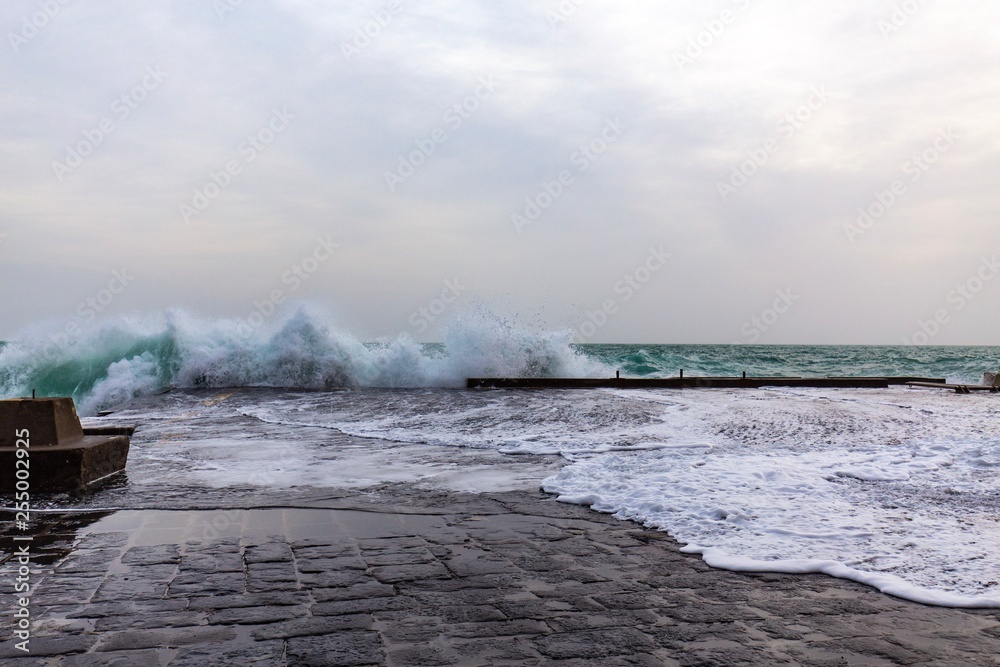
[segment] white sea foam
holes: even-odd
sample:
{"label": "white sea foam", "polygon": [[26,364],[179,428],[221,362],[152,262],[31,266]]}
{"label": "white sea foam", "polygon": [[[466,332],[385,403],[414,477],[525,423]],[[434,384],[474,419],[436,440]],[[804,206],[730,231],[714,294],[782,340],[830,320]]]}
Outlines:
{"label": "white sea foam", "polygon": [[924,603],[976,607],[1000,607],[1000,493],[1000,479],[984,468],[1000,449],[996,401],[985,397],[964,401],[957,396],[898,389],[883,391],[780,391],[733,393],[710,391],[693,396],[685,429],[699,438],[714,432],[715,446],[706,452],[648,451],[589,457],[576,461],[542,484],[564,501],[582,504],[667,531],[712,566],[747,571],[820,572],[862,582],[894,595]]}
{"label": "white sea foam", "polygon": [[900,388],[887,390],[613,391],[351,392],[337,397],[299,396],[240,407],[242,413],[267,423],[317,427],[411,444],[490,449],[513,454],[560,454],[571,463],[542,483],[563,501],[582,504],[667,531],[713,566],[755,571],[822,572],[863,582],[891,594],[926,603],[986,607],[1000,606],[1000,492],[996,469],[1000,463],[1000,407],[992,396],[967,396]]}
{"label": "white sea foam", "polygon": [[484,311],[469,312],[455,318],[444,330],[444,345],[431,351],[404,334],[383,344],[363,344],[356,337],[329,324],[324,317],[304,306],[283,317],[276,316],[254,330],[235,319],[206,319],[177,310],[156,314],[124,316],[91,322],[53,322],[31,328],[0,350],[0,396],[26,395],[36,389],[43,395],[73,395],[81,414],[91,414],[166,386],[193,387],[261,386],[324,389],[339,387],[464,387],[466,378],[488,376],[511,377],[608,377],[613,370],[571,348],[572,332],[531,332]]}
{"label": "white sea foam", "polygon": [[[328,447],[321,439],[244,439],[229,437],[203,437],[193,434],[191,438],[174,439],[167,448],[152,449],[140,439],[133,451],[129,474],[130,483],[144,487],[155,487],[182,476],[185,485],[218,489],[243,488],[289,489],[299,487],[350,489],[369,487],[387,483],[406,482],[437,489],[468,492],[485,492],[536,489],[540,478],[556,468],[555,462],[515,463],[494,452],[455,453],[443,457],[439,447],[412,445],[404,447],[367,443],[363,446]],[[138,446],[146,449],[140,455],[135,450]]]}
{"label": "white sea foam", "polygon": [[437,390],[387,392],[362,390],[340,395],[335,401],[324,395],[297,396],[242,408],[243,413],[265,422],[294,426],[310,426],[333,429],[352,435],[411,443],[493,449],[508,454],[553,454],[576,455],[598,452],[668,448],[702,448],[711,446],[707,441],[698,441],[676,429],[666,421],[670,411],[669,403],[640,401],[608,391],[552,391],[540,392],[470,391],[443,392]]}

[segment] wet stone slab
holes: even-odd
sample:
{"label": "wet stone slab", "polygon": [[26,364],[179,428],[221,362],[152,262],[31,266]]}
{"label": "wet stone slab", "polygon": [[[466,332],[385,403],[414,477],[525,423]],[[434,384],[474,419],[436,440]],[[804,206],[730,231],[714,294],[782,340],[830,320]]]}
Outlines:
{"label": "wet stone slab", "polygon": [[384,664],[384,655],[381,639],[378,633],[364,630],[347,630],[320,636],[294,637],[287,641],[288,663],[305,667],[351,667]]}
{"label": "wet stone slab", "polygon": [[180,548],[175,545],[157,545],[155,546],[138,546],[130,548],[122,555],[121,562],[126,565],[139,565],[146,566],[167,564],[174,565],[180,562]]}
{"label": "wet stone slab", "polygon": [[182,648],[169,663],[170,667],[205,667],[217,665],[238,665],[242,667],[271,667],[282,664],[282,659],[285,649],[284,641],[277,639],[250,643],[228,643]]}
{"label": "wet stone slab", "polygon": [[[63,557],[37,566],[32,657],[47,667],[87,665],[148,665],[177,667],[215,665],[536,665],[1000,665],[1000,611],[932,608],[895,599],[857,584],[816,575],[748,575],[708,569],[696,556],[682,554],[670,538],[578,507],[552,503],[540,493],[425,495],[403,486],[383,489],[363,509],[259,510],[226,514],[241,533],[205,538],[202,527],[216,518],[192,516],[158,532],[141,512],[122,513],[118,520],[134,527],[119,530],[114,514],[88,528],[51,527],[75,537]],[[9,643],[0,644],[0,665],[27,664]],[[10,575],[10,562],[0,564],[0,576]],[[424,516],[416,512],[422,503],[433,504]]]}

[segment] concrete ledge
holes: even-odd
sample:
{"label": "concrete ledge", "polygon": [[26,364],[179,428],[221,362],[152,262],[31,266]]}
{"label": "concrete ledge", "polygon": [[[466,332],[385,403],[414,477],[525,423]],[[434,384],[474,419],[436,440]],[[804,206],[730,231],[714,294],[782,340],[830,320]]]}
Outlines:
{"label": "concrete ledge", "polygon": [[1000,387],[992,385],[980,385],[952,384],[941,382],[912,381],[907,383],[909,386],[931,388],[949,389],[961,394],[969,394],[978,391],[987,391],[993,393],[1000,393]]}
{"label": "concrete ledge", "polygon": [[467,388],[562,388],[567,389],[604,388],[671,388],[678,389],[703,388],[752,389],[766,387],[862,388],[886,388],[892,385],[904,385],[912,382],[943,383],[943,379],[907,377],[838,377],[816,378],[786,377],[678,377],[674,378],[613,378],[601,379],[577,378],[467,378]]}
{"label": "concrete ledge", "polygon": [[92,426],[83,428],[83,432],[85,436],[97,436],[101,435],[108,436],[126,436],[131,437],[136,429],[136,426],[132,425],[123,426],[120,425],[116,426]]}

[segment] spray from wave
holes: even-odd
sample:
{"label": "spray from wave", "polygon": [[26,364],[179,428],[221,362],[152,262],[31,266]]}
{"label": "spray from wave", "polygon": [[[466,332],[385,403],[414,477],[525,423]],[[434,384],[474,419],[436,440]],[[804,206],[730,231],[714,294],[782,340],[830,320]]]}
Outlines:
{"label": "spray from wave", "polygon": [[346,387],[463,387],[467,377],[491,376],[553,377],[560,376],[606,376],[609,369],[571,348],[572,332],[530,333],[487,312],[462,315],[445,329],[443,345],[421,345],[404,334],[385,344],[364,344],[350,334],[333,329],[322,317],[303,307],[277,322],[269,331],[265,326],[250,332],[236,320],[208,320],[177,310],[155,315],[121,317],[96,322],[70,339],[56,323],[26,332],[0,349],[0,395],[7,397],[30,395],[34,389],[41,395],[68,395],[74,398],[81,414],[91,414],[167,386],[190,387],[264,386],[327,389]]}

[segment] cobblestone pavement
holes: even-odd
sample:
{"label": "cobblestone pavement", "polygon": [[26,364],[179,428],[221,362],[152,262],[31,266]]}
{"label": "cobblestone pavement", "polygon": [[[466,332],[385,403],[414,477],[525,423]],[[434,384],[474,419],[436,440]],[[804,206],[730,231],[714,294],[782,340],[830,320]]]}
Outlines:
{"label": "cobblestone pavement", "polygon": [[[532,493],[472,494],[429,492],[403,486],[378,490],[356,500],[354,509],[273,509],[165,512],[152,510],[83,515],[52,521],[38,542],[31,607],[33,620],[30,657],[15,650],[9,621],[0,646],[1,664],[73,667],[96,665],[202,667],[209,665],[307,666],[404,665],[1000,665],[1000,612],[933,608],[895,599],[858,584],[817,575],[749,575],[709,569],[697,556],[684,555],[669,536]],[[0,581],[12,581],[15,564],[9,560],[0,568]],[[12,595],[5,591],[6,608],[13,609]]]}

